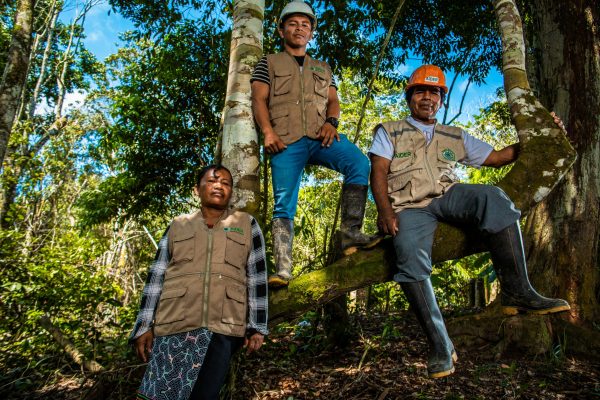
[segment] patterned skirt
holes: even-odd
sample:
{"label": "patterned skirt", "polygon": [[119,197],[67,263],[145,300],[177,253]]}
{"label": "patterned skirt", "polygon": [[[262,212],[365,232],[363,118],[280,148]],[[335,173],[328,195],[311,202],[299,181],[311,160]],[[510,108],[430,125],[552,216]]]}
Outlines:
{"label": "patterned skirt", "polygon": [[148,365],[140,387],[137,394],[137,399],[154,400],[187,400],[191,393],[203,363],[212,334],[207,328],[199,328],[191,331],[167,336],[155,337]]}

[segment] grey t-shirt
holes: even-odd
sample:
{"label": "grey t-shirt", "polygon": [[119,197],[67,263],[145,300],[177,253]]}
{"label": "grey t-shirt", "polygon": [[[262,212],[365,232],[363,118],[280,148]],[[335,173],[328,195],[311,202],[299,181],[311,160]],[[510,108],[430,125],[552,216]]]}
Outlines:
{"label": "grey t-shirt", "polygon": [[[492,146],[470,135],[462,129],[461,133],[466,153],[465,158],[457,161],[462,164],[477,168],[481,167],[489,155],[493,150]],[[384,128],[380,126],[377,130],[368,154],[373,154],[387,159],[392,160],[394,152],[394,148]],[[425,137],[427,143],[430,143],[433,137],[435,124],[428,125],[416,120],[411,116],[406,119],[410,124],[416,127]]]}

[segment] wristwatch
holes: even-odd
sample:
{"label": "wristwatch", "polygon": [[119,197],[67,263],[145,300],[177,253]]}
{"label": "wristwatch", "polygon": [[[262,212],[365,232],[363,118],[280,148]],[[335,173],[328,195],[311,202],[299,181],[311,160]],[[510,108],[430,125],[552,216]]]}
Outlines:
{"label": "wristwatch", "polygon": [[325,120],[325,122],[330,124],[335,128],[337,129],[339,124],[339,120],[337,118],[333,117],[327,117]]}

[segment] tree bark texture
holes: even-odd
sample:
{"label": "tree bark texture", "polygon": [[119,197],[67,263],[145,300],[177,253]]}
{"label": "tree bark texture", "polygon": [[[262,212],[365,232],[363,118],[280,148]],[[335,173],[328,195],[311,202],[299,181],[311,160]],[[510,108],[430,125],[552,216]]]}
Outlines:
{"label": "tree bark texture", "polygon": [[258,135],[255,127],[251,105],[250,79],[254,65],[260,60],[262,53],[264,6],[264,0],[235,0],[234,5],[234,21],[231,46],[227,90],[223,115],[223,130],[220,147],[222,164],[231,170],[233,176],[235,188],[232,203],[234,207],[243,209],[254,214],[258,211],[260,203],[260,188],[259,171],[260,161]]}
{"label": "tree bark texture", "polygon": [[534,208],[527,221],[525,236],[529,245],[528,258],[532,279],[542,293],[563,297],[571,303],[572,311],[565,316],[568,321],[583,325],[600,320],[600,264],[599,251],[600,229],[600,2],[593,0],[562,1],[558,0],[534,0],[529,3],[531,15],[530,39],[535,49],[532,57],[535,68],[532,72],[536,79],[540,99],[548,108],[556,111],[566,124],[569,139],[575,147],[579,156],[575,164],[555,191],[543,202]]}
{"label": "tree bark texture", "polygon": [[0,166],[3,163],[11,131],[19,106],[21,94],[23,87],[26,83],[31,48],[34,16],[34,12],[35,0],[18,0],[15,19],[7,61],[0,86]]}
{"label": "tree bark texture", "polygon": [[[269,292],[269,309],[270,323],[277,323],[295,316],[326,303],[343,294],[372,284],[390,281],[395,273],[395,252],[391,238],[387,238],[374,248],[370,250],[360,250],[337,261],[325,268],[302,275],[292,280],[286,289],[277,290]],[[444,223],[439,223],[433,244],[432,259],[433,263],[459,258],[486,250],[480,239],[480,234],[474,231],[465,231]]]}
{"label": "tree bark texture", "polygon": [[519,138],[521,152],[512,170],[498,186],[505,190],[519,208],[527,210],[545,198],[571,167],[576,157],[575,152],[562,131],[557,127],[548,111],[537,99],[530,88],[525,67],[526,61],[524,40],[521,19],[514,0],[496,0],[494,4],[503,46],[503,68],[504,84],[511,115]]}
{"label": "tree bark texture", "polygon": [[51,54],[57,20],[59,15],[62,10],[62,6],[57,7],[56,0],[51,7],[51,12],[52,12],[47,30],[46,45],[44,50],[39,74],[31,98],[29,102],[28,119],[32,119],[35,113],[42,85],[46,77],[46,66]]}

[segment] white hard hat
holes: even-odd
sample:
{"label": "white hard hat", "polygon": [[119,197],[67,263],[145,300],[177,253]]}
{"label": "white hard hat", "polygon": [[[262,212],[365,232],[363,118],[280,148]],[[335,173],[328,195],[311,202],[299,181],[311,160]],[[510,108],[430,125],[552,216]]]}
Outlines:
{"label": "white hard hat", "polygon": [[311,21],[311,27],[314,32],[317,23],[317,19],[311,7],[302,0],[293,0],[285,6],[281,13],[279,20],[279,24],[280,28],[287,16],[294,14],[303,14],[307,16]]}

